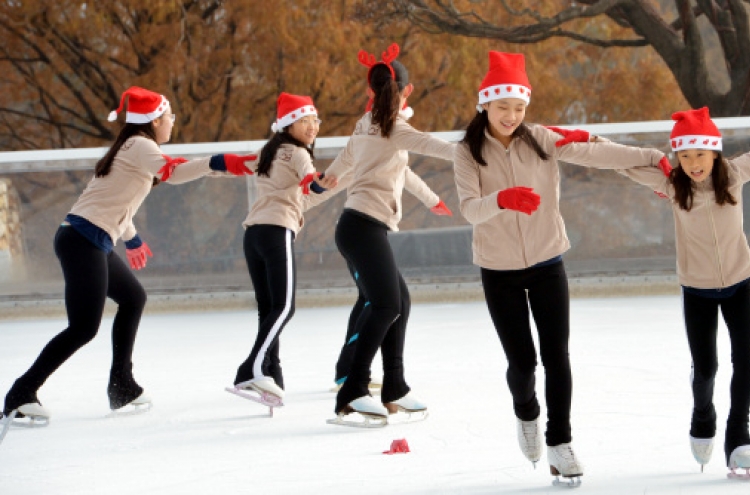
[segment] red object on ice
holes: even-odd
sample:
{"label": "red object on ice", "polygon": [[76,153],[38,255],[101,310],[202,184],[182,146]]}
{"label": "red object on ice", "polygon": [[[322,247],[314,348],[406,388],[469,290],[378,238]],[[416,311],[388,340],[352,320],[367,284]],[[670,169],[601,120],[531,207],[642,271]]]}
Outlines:
{"label": "red object on ice", "polygon": [[409,453],[410,451],[408,444],[406,439],[398,439],[391,442],[390,450],[382,452],[387,455],[398,453]]}

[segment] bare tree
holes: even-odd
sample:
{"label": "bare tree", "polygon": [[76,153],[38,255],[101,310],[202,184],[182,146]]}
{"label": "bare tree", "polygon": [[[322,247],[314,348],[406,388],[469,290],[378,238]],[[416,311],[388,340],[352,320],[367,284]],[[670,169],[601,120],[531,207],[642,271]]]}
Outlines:
{"label": "bare tree", "polygon": [[[543,2],[523,2],[526,8],[514,8],[509,0],[388,0],[381,2],[360,2],[359,18],[386,23],[405,20],[429,33],[446,33],[461,36],[494,39],[515,43],[533,43],[552,38],[566,38],[601,47],[652,47],[668,67],[688,103],[694,108],[708,106],[714,116],[750,115],[750,6],[746,0],[674,0],[673,19],[667,19],[667,14],[660,12],[654,2],[645,0],[586,0]],[[706,35],[698,26],[702,17],[711,31],[718,37],[729,87],[724,88],[716,81],[722,79],[709,68]],[[628,37],[597,37],[592,25],[607,18],[628,31]]]}

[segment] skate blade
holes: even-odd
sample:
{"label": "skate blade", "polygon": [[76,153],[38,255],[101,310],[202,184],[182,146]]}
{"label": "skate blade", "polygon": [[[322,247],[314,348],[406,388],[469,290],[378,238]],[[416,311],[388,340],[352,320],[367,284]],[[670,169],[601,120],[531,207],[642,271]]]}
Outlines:
{"label": "skate blade", "polygon": [[410,411],[405,409],[399,408],[399,411],[395,413],[390,413],[388,420],[389,424],[404,424],[418,422],[426,420],[429,415],[428,410],[414,411]]}
{"label": "skate blade", "polygon": [[269,416],[273,418],[273,407],[283,407],[284,405],[281,398],[266,392],[260,393],[254,390],[246,389],[242,389],[235,387],[225,387],[226,391],[242,398],[256,402],[269,407]]}
{"label": "skate blade", "polygon": [[576,488],[581,486],[582,481],[580,476],[571,476],[569,477],[565,476],[562,480],[557,476],[552,482],[552,486],[571,488]]}
{"label": "skate blade", "polygon": [[388,425],[388,418],[384,416],[356,412],[352,412],[345,415],[344,414],[340,414],[335,418],[327,420],[326,423],[328,424],[353,427],[368,428],[382,428]]}
{"label": "skate blade", "polygon": [[23,414],[23,416],[17,416],[21,413],[17,410],[13,410],[9,416],[1,420],[0,421],[3,425],[3,431],[2,435],[4,436],[11,427],[16,428],[16,427],[25,428],[39,428],[48,426],[50,417],[33,414]]}
{"label": "skate blade", "polygon": [[0,432],[0,443],[1,445],[11,425],[17,414],[17,410],[13,410],[10,415],[4,418],[0,419],[0,424],[2,424],[2,429]]}
{"label": "skate blade", "polygon": [[750,481],[750,468],[736,468],[739,469],[744,469],[747,471],[744,473],[739,472],[735,469],[733,469],[727,474],[727,478],[732,479],[744,481]]}
{"label": "skate blade", "polygon": [[137,403],[131,403],[126,405],[121,408],[112,411],[105,416],[108,418],[113,418],[131,416],[142,414],[147,412],[152,409],[152,404],[149,400],[149,402]]}

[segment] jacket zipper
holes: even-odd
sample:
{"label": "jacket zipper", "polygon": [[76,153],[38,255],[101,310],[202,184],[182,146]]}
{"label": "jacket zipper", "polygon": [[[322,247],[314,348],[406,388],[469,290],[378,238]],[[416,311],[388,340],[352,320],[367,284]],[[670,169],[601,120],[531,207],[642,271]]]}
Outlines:
{"label": "jacket zipper", "polygon": [[711,206],[711,200],[707,196],[706,201],[708,214],[711,226],[714,243],[715,252],[716,258],[716,265],[717,265],[720,284],[720,287],[724,287],[723,269],[722,264],[718,243],[715,224],[712,213]]}
{"label": "jacket zipper", "polygon": [[[516,222],[518,231],[518,235],[521,245],[524,266],[528,267],[528,261],[527,261],[525,245],[521,228],[520,223],[520,215],[516,214]],[[505,148],[505,154],[508,162],[512,180],[512,184],[515,188],[516,184],[517,186],[514,171],[510,157],[510,148]],[[511,145],[513,144],[511,141]]]}

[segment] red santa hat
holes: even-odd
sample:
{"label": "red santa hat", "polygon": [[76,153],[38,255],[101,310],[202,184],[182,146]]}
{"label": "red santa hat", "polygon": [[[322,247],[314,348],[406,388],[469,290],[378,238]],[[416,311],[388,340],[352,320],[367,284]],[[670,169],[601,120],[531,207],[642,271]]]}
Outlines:
{"label": "red santa hat", "polygon": [[284,128],[292,124],[302,118],[311,115],[317,116],[318,114],[311,97],[307,96],[294,95],[288,93],[282,92],[277,99],[277,120],[272,124],[271,128],[273,132],[279,132]]}
{"label": "red santa hat", "polygon": [[676,112],[672,115],[672,119],[676,121],[670,136],[670,143],[673,152],[689,149],[700,149],[722,151],[722,139],[721,134],[709,115],[709,110],[706,106],[700,109]]}
{"label": "red santa hat", "polygon": [[531,87],[526,73],[524,55],[519,53],[509,53],[489,51],[489,69],[479,88],[479,102],[477,106],[477,111],[482,112],[482,104],[495,100],[505,98],[517,98],[529,103],[530,99]]}
{"label": "red santa hat", "polygon": [[162,95],[137,86],[132,86],[122,93],[119,107],[108,115],[108,121],[115,121],[119,113],[123,111],[127,99],[126,123],[143,124],[150,122],[162,115],[169,108],[169,101]]}

